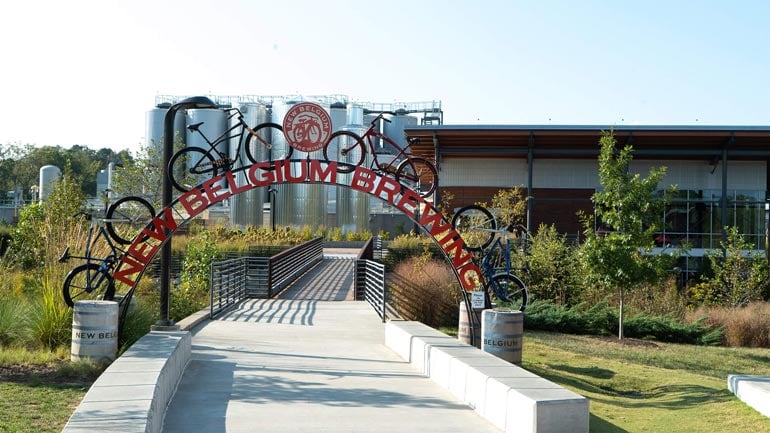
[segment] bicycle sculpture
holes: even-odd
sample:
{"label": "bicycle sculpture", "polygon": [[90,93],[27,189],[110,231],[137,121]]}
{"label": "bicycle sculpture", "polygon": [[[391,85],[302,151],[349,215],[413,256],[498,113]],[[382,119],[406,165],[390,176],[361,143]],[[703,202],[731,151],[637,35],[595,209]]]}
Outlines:
{"label": "bicycle sculpture", "polygon": [[472,253],[474,260],[481,270],[482,282],[485,292],[486,306],[490,307],[492,301],[496,300],[511,304],[516,309],[524,311],[527,305],[528,295],[526,287],[522,280],[515,274],[511,261],[511,241],[509,229],[498,229],[496,220],[490,211],[480,205],[472,205],[461,208],[454,216],[452,222],[454,229],[461,235],[466,249]]}
{"label": "bicycle sculpture", "polygon": [[[169,179],[174,187],[181,192],[186,192],[203,181],[214,177],[219,173],[241,168],[260,161],[260,147],[270,150],[273,137],[283,133],[283,128],[279,124],[269,122],[260,124],[253,129],[245,122],[242,114],[237,107],[223,110],[229,113],[228,120],[235,118],[235,124],[212,141],[200,130],[202,122],[186,126],[189,130],[200,135],[208,145],[210,149],[205,149],[197,147],[186,147],[178,151],[171,157],[168,168]],[[233,158],[217,149],[222,144],[237,139],[237,147]],[[288,145],[284,153],[271,160],[291,159],[292,154],[292,148]],[[242,161],[244,153],[247,161]]]}
{"label": "bicycle sculpture", "polygon": [[[72,308],[77,300],[95,299],[113,300],[115,289],[112,273],[122,254],[121,246],[130,244],[140,233],[140,232],[155,215],[152,205],[147,201],[138,197],[123,197],[105,209],[104,218],[99,218],[86,211],[77,212],[74,216],[83,216],[90,224],[87,234],[84,255],[72,255],[68,246],[59,259],[62,264],[72,258],[81,259],[85,262],[71,270],[63,281],[63,295],[66,303]],[[106,251],[106,256],[94,256]]]}
{"label": "bicycle sculpture", "polygon": [[[342,173],[354,171],[357,166],[361,166],[365,160],[368,151],[372,156],[371,169],[380,174],[388,174],[395,177],[398,182],[416,191],[423,197],[427,197],[435,191],[438,181],[438,175],[434,164],[425,158],[411,156],[408,152],[410,146],[419,140],[410,138],[407,146],[403,148],[378,130],[377,124],[380,119],[389,122],[391,121],[383,116],[388,113],[383,112],[371,121],[370,126],[361,136],[351,131],[338,131],[332,134],[328,142],[323,149],[324,159],[346,163],[338,166],[337,170]],[[376,152],[375,144],[377,139],[383,140],[396,150],[396,154],[385,154]],[[381,156],[390,158],[384,161],[380,161]]]}

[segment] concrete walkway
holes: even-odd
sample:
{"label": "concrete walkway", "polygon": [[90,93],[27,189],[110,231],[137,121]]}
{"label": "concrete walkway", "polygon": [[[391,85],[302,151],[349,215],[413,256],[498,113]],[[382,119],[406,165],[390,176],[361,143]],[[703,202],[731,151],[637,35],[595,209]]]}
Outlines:
{"label": "concrete walkway", "polygon": [[492,424],[458,401],[447,391],[417,371],[384,345],[384,326],[368,304],[354,301],[342,302],[307,300],[275,299],[248,301],[218,320],[205,322],[193,331],[192,356],[166,414],[163,432],[171,433],[195,431],[213,433],[262,432],[391,432],[395,431],[446,432],[500,432]]}

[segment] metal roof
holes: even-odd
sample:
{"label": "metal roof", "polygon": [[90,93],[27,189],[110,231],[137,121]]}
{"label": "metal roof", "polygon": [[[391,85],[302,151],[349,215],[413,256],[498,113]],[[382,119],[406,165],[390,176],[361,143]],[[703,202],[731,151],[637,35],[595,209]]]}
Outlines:
{"label": "metal roof", "polygon": [[438,152],[442,156],[483,157],[526,157],[531,150],[534,157],[547,158],[595,158],[599,151],[599,140],[602,132],[611,130],[620,145],[632,144],[635,157],[645,159],[704,159],[711,160],[721,157],[725,148],[729,159],[770,159],[770,126],[754,126],[746,125],[726,126],[704,125],[485,125],[421,125],[405,127],[405,135],[421,139],[411,147],[414,153],[432,157]]}

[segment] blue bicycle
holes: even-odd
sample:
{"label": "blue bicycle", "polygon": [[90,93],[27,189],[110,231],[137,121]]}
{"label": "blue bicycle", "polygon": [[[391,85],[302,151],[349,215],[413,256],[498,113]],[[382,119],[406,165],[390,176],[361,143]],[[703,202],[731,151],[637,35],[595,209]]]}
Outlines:
{"label": "blue bicycle", "polygon": [[455,213],[452,220],[452,225],[464,240],[466,249],[471,252],[482,273],[482,283],[486,293],[488,307],[496,300],[504,303],[508,303],[519,310],[524,311],[527,305],[528,297],[526,286],[522,280],[515,274],[511,259],[512,245],[510,234],[513,230],[507,229],[498,229],[496,220],[490,211],[483,206],[471,205],[462,208]]}

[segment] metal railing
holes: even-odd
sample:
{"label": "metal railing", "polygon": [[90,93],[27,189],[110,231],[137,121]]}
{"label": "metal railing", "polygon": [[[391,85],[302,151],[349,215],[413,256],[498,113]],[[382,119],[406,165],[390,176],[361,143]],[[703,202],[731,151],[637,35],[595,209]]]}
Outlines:
{"label": "metal railing", "polygon": [[289,249],[270,258],[269,281],[270,292],[267,297],[271,297],[285,288],[298,277],[321,261],[323,258],[323,238],[317,238],[305,243]]}
{"label": "metal railing", "polygon": [[386,314],[388,295],[385,283],[385,268],[384,264],[372,260],[364,259],[357,259],[355,273],[356,300],[365,300],[373,307],[384,323],[386,320]]}
{"label": "metal railing", "polygon": [[323,238],[317,238],[302,244],[291,248],[270,257],[240,257],[212,263],[210,284],[211,318],[232,307],[245,298],[271,298],[277,294],[305,272],[323,259]]}
{"label": "metal railing", "polygon": [[242,258],[237,258],[211,263],[210,291],[210,313],[212,318],[216,317],[219,313],[230,308],[242,300],[246,298],[246,286],[247,262]]}

